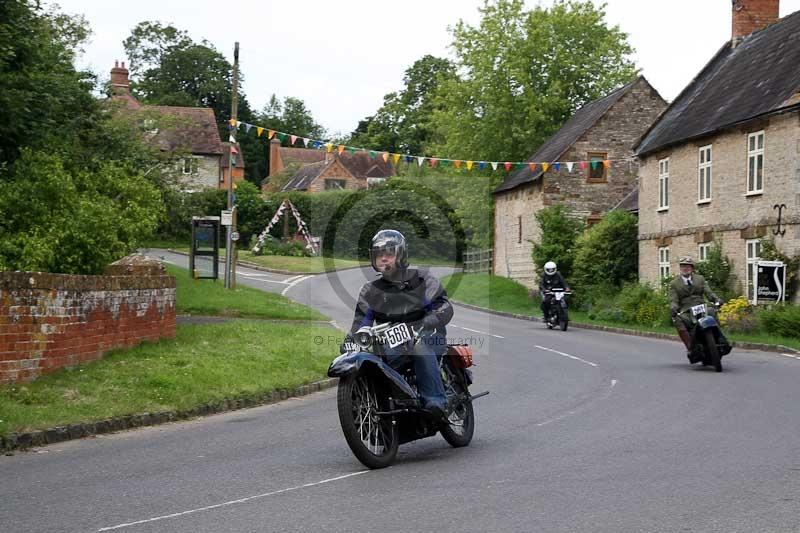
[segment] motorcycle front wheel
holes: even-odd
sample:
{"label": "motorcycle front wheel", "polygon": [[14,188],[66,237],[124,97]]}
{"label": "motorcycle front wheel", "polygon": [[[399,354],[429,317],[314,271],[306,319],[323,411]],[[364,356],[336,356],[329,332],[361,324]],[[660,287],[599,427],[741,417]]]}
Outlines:
{"label": "motorcycle front wheel", "polygon": [[569,322],[567,310],[563,308],[561,308],[558,315],[559,319],[559,323],[561,331],[566,331],[568,327],[568,322]]}
{"label": "motorcycle front wheel", "polygon": [[704,340],[709,361],[714,367],[716,372],[722,372],[721,358],[713,331],[707,329],[704,334]]}
{"label": "motorcycle front wheel", "polygon": [[338,387],[337,402],[341,427],[349,447],[358,460],[372,470],[389,466],[396,458],[399,442],[397,429],[389,417],[381,417],[375,412],[388,410],[387,400],[374,379],[364,374],[352,374],[340,379]]}

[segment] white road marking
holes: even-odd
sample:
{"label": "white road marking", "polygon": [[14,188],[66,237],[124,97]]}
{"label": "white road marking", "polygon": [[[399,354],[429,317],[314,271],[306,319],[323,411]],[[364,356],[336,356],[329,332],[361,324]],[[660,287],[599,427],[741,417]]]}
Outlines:
{"label": "white road marking", "polygon": [[293,276],[291,277],[286,279],[285,282],[290,283],[295,280],[303,276],[302,274],[300,275]]}
{"label": "white road marking", "polygon": [[452,324],[450,324],[450,326],[472,332],[484,335],[489,335],[496,338],[504,339],[505,337],[498,335],[469,328]]}
{"label": "white road marking", "polygon": [[335,481],[367,473],[370,470],[364,470],[320,481],[262,494],[252,496],[195,509],[189,510],[128,523],[125,523],[99,529],[98,532],[114,530],[136,525],[167,519],[232,505],[279,494],[297,490]]}
{"label": "white road marking", "polygon": [[800,360],[800,356],[792,354],[785,353],[781,353],[781,355],[791,358],[797,359]]}
{"label": "white road marking", "polygon": [[[576,409],[561,415],[557,417],[552,418],[536,424],[537,427],[539,427],[561,420],[578,412],[581,409]],[[595,401],[603,399],[607,397],[611,394],[611,391],[619,381],[613,378],[608,389],[604,395],[594,400]]]}
{"label": "white road marking", "polygon": [[252,275],[247,274],[237,273],[237,276],[240,277],[244,278],[251,279],[261,282],[268,282],[282,284],[288,284],[288,281],[282,281],[266,279]]}
{"label": "white road marking", "polygon": [[597,368],[597,364],[586,360],[579,357],[562,352],[552,349],[537,345],[534,346],[537,348],[554,353],[576,360],[592,366]]}
{"label": "white road marking", "polygon": [[281,293],[282,296],[285,296],[286,292],[296,285],[297,284],[304,280],[309,278],[313,276],[308,275],[310,276],[300,276],[302,277],[297,278],[293,281],[285,288],[283,290]]}

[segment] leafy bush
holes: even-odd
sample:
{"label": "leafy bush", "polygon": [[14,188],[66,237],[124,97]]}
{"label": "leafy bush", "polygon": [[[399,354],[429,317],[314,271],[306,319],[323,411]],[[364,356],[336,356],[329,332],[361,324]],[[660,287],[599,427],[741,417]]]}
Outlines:
{"label": "leafy bush", "polygon": [[770,308],[764,308],[758,312],[758,321],[763,330],[771,334],[780,336],[800,338],[800,306],[796,306],[791,304],[778,304]]}
{"label": "leafy bush", "polygon": [[592,303],[588,318],[631,324],[649,326],[670,325],[670,318],[668,301],[665,291],[654,289],[648,285],[632,282],[627,284],[612,297],[600,298]]}
{"label": "leafy bush", "polygon": [[737,296],[736,291],[734,288],[735,276],[733,273],[733,263],[728,257],[723,255],[722,245],[720,241],[715,241],[709,249],[706,260],[697,263],[695,268],[696,272],[704,277],[708,285],[712,291],[724,300],[729,300]]}
{"label": "leafy bush", "polygon": [[98,274],[110,263],[135,250],[142,240],[151,237],[163,208],[159,192],[153,184],[121,163],[113,161],[98,165],[97,170],[69,168],[69,164],[59,155],[23,149],[0,191],[0,234],[4,235],[0,243],[0,270],[42,271],[77,274]]}
{"label": "leafy bush", "polygon": [[730,300],[721,307],[718,316],[721,324],[727,331],[747,333],[757,330],[757,320],[755,316],[753,308],[745,297],[741,296]]}
{"label": "leafy bush", "polygon": [[607,213],[601,221],[590,228],[577,239],[576,247],[574,276],[577,289],[600,284],[618,287],[637,278],[638,270],[638,222],[635,216],[627,212],[615,210]]}
{"label": "leafy bush", "polygon": [[575,242],[583,227],[581,221],[571,217],[568,209],[563,205],[554,205],[538,211],[535,216],[540,229],[540,241],[533,243],[532,257],[537,273],[542,276],[544,264],[549,261],[554,261],[558,265],[558,269],[565,278],[572,276]]}
{"label": "leafy bush", "polygon": [[269,234],[264,241],[262,246],[255,255],[278,255],[285,256],[308,257],[313,256],[312,251],[307,248],[306,242],[296,241],[282,242]]}

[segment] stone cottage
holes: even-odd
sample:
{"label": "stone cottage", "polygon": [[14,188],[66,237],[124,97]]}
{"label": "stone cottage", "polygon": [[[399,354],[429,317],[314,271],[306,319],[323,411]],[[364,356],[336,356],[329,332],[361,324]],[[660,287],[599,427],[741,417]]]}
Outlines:
{"label": "stone cottage", "polygon": [[752,298],[754,278],[763,240],[771,238],[784,253],[792,256],[800,247],[800,11],[779,20],[779,0],[735,0],[733,4],[731,41],[725,43],[641,140],[636,149],[640,160],[639,201],[639,276],[644,281],[656,282],[661,277],[676,275],[678,258],[686,254],[703,261],[714,240],[721,243],[724,254],[730,258],[741,290]]}
{"label": "stone cottage", "polygon": [[[644,77],[639,77],[603,98],[583,106],[529,158],[529,162],[543,163],[589,161],[611,161],[608,166],[601,164],[580,166],[576,163],[570,171],[564,166],[557,170],[552,167],[545,172],[539,164],[534,171],[528,167],[512,172],[493,192],[495,205],[494,232],[494,274],[512,278],[529,287],[535,286],[537,279],[531,254],[533,243],[539,241],[540,233],[535,217],[537,211],[550,205],[563,204],[589,225],[599,221],[605,212],[636,196],[631,194],[636,187],[637,168],[633,156],[633,146],[666,107],[666,103]],[[625,206],[634,211],[636,206]]]}
{"label": "stone cottage", "polygon": [[[112,101],[121,103],[122,109],[128,112],[136,113],[141,120],[141,126],[146,140],[162,151],[176,154],[176,174],[183,190],[191,191],[208,188],[216,188],[227,189],[228,157],[230,150],[229,143],[222,143],[213,110],[209,108],[191,107],[142,105],[130,92],[129,72],[124,62],[111,69],[111,81]],[[234,183],[244,179],[244,159],[237,145],[233,169]]]}

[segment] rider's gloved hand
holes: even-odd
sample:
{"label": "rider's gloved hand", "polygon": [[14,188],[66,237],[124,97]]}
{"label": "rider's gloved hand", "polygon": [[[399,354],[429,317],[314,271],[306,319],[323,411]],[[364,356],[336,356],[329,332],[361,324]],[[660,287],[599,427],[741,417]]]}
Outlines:
{"label": "rider's gloved hand", "polygon": [[423,330],[426,330],[431,332],[435,331],[439,324],[438,318],[432,313],[426,315],[422,321],[421,326]]}
{"label": "rider's gloved hand", "polygon": [[679,314],[678,310],[676,309],[672,309],[671,312],[671,316],[674,320],[675,317],[676,319]]}

